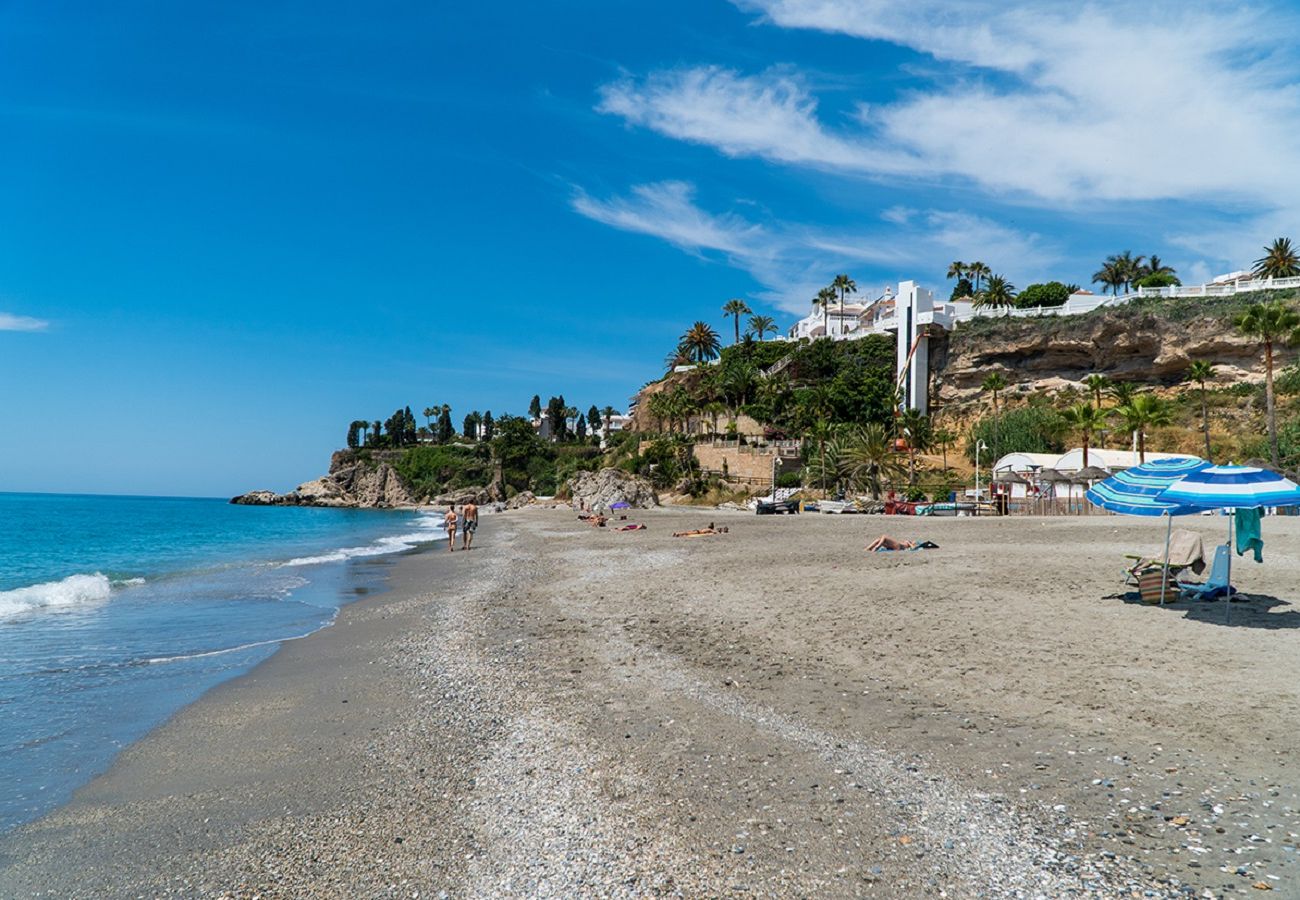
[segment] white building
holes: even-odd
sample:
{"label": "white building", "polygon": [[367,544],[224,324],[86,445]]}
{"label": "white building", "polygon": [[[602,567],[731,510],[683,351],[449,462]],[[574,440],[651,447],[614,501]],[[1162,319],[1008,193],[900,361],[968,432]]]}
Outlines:
{"label": "white building", "polygon": [[[1075,448],[1063,454],[1025,453],[1009,453],[994,462],[990,470],[992,477],[1011,472],[1021,475],[1033,483],[1044,469],[1051,469],[1066,475],[1073,475],[1084,468],[1082,448]],[[1113,473],[1139,464],[1141,455],[1135,450],[1102,449],[1089,447],[1087,464]],[[1082,499],[1087,486],[1059,483],[1050,487],[1053,495],[1061,499],[1069,498]],[[1189,458],[1189,453],[1158,453],[1149,451],[1144,455],[1147,462],[1162,459]],[[1022,499],[1030,495],[1031,485],[1009,484],[1011,499]]]}

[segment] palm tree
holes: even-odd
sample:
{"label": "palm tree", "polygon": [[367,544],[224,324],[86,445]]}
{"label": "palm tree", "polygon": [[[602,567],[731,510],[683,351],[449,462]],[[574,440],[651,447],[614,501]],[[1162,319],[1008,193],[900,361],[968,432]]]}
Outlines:
{"label": "palm tree", "polygon": [[1135,394],[1127,404],[1115,408],[1111,413],[1119,416],[1124,423],[1126,429],[1137,436],[1139,452],[1139,463],[1145,463],[1145,441],[1147,429],[1170,424],[1172,417],[1167,405],[1158,397],[1152,394]]}
{"label": "palm tree", "polygon": [[1147,262],[1140,267],[1139,275],[1142,277],[1153,275],[1163,275],[1176,276],[1176,270],[1165,264],[1157,255],[1153,254],[1147,258]]}
{"label": "palm tree", "polygon": [[868,488],[874,500],[880,498],[884,482],[896,479],[901,473],[901,468],[897,460],[892,440],[884,427],[877,424],[868,424],[859,427],[847,435],[835,446],[833,455],[839,463],[841,471],[855,488]]}
{"label": "palm tree", "polygon": [[999,393],[1008,387],[1008,383],[1001,373],[995,372],[986,376],[981,385],[981,389],[992,394],[994,413],[995,417],[999,412]]}
{"label": "palm tree", "polygon": [[1271,460],[1273,468],[1279,467],[1279,456],[1276,427],[1273,350],[1275,343],[1287,344],[1300,339],[1300,315],[1282,302],[1274,300],[1266,303],[1253,303],[1234,318],[1234,325],[1241,334],[1254,339],[1264,347],[1266,371],[1266,404]]}
{"label": "palm tree", "polygon": [[856,283],[848,274],[837,274],[830,286],[839,292],[840,328],[844,328],[843,318],[844,314],[845,297],[847,293],[856,293],[857,289]]}
{"label": "palm tree", "polygon": [[946,277],[951,280],[954,279],[959,281],[968,274],[968,269],[967,264],[961,261],[953,261],[948,268]]}
{"label": "palm tree", "polygon": [[1123,285],[1126,292],[1131,290],[1131,282],[1143,274],[1143,261],[1146,257],[1140,256],[1134,257],[1130,250],[1126,250],[1115,258],[1117,266],[1123,277]]}
{"label": "palm tree", "polygon": [[1282,278],[1300,276],[1300,256],[1290,239],[1280,237],[1264,248],[1266,254],[1254,263],[1252,274],[1259,278]]}
{"label": "palm tree", "polygon": [[974,304],[975,308],[990,307],[994,308],[1005,307],[1009,309],[1014,305],[1015,293],[1014,285],[1000,275],[991,275],[988,279],[988,284],[983,290],[976,293]]}
{"label": "palm tree", "polygon": [[735,338],[734,342],[738,343],[740,339],[739,320],[742,315],[749,315],[753,312],[744,301],[738,298],[732,298],[727,301],[722,308],[725,315],[732,316],[734,320]]}
{"label": "palm tree", "polygon": [[426,427],[431,429],[431,417],[440,413],[440,407],[434,407],[425,407],[422,412],[422,413],[426,419]]}
{"label": "palm tree", "polygon": [[600,412],[603,417],[604,425],[603,437],[608,440],[612,424],[612,417],[616,414],[616,410],[610,405],[606,405]]}
{"label": "palm tree", "polygon": [[1205,450],[1205,457],[1208,461],[1211,457],[1210,438],[1208,424],[1208,411],[1206,382],[1215,377],[1215,368],[1213,364],[1203,360],[1196,360],[1191,363],[1186,373],[1186,379],[1190,382],[1199,383],[1202,417],[1202,428],[1204,436]]}
{"label": "palm tree", "polygon": [[836,299],[836,293],[834,289],[830,287],[823,287],[818,293],[813,303],[821,306],[823,314],[823,324],[824,336],[829,337],[828,314],[829,308],[829,304]]}
{"label": "palm tree", "polygon": [[750,330],[756,333],[759,341],[763,340],[766,333],[770,332],[775,334],[777,330],[774,320],[770,317],[762,315],[753,315],[749,320],[749,326]]}
{"label": "palm tree", "polygon": [[750,365],[730,366],[726,366],[719,385],[723,398],[729,409],[730,425],[735,425],[740,408],[750,401],[756,388],[758,379],[756,369]]}
{"label": "palm tree", "polygon": [[1078,430],[1081,437],[1083,456],[1083,467],[1087,468],[1089,464],[1088,454],[1091,437],[1094,432],[1100,430],[1104,427],[1108,414],[1088,402],[1080,402],[1062,411],[1061,416],[1062,420],[1068,428]]}
{"label": "palm tree", "polygon": [[943,459],[943,467],[946,473],[948,468],[946,460],[946,455],[948,447],[956,441],[956,434],[948,429],[938,429],[932,436],[933,441],[940,446]]}
{"label": "palm tree", "polygon": [[1117,296],[1120,288],[1125,282],[1125,274],[1122,269],[1122,265],[1117,262],[1118,257],[1112,256],[1107,259],[1099,270],[1092,275],[1092,284],[1102,284],[1105,288],[1109,288],[1113,295]]}
{"label": "palm tree", "polygon": [[971,263],[967,270],[968,277],[972,278],[974,282],[974,290],[978,294],[982,280],[987,278],[991,279],[992,273],[991,268],[982,262],[978,262]]}
{"label": "palm tree", "polygon": [[908,408],[903,410],[896,420],[896,428],[899,436],[904,438],[907,444],[909,459],[909,485],[915,485],[916,475],[916,453],[928,450],[932,437],[929,417],[914,409]]}
{"label": "palm tree", "polygon": [[1131,402],[1137,392],[1133,384],[1128,382],[1116,382],[1111,384],[1105,389],[1115,402],[1116,406],[1126,405]]}
{"label": "palm tree", "polygon": [[691,362],[702,363],[716,358],[719,354],[721,346],[717,333],[706,322],[696,321],[682,336],[679,342],[679,349]]}
{"label": "palm tree", "polygon": [[1101,393],[1111,385],[1110,379],[1099,373],[1094,373],[1087,376],[1083,381],[1084,386],[1091,392],[1093,399],[1093,403],[1099,410],[1101,407]]}

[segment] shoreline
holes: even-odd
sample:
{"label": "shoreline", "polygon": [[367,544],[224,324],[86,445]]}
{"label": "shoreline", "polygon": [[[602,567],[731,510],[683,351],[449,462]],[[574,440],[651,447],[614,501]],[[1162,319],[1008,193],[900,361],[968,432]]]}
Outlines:
{"label": "shoreline", "polygon": [[[589,528],[564,511],[529,510],[486,518],[475,553],[429,550],[391,558],[391,590],[345,608],[337,625],[283,649],[255,670],[212,691],[129,751],[67,806],[0,842],[0,892],[8,896],[438,896],[806,895],[908,897],[946,891],[950,895],[1186,896],[1185,889],[1238,892],[1259,881],[1285,893],[1296,888],[1295,704],[1300,614],[1279,599],[1300,572],[1300,523],[1267,522],[1269,565],[1243,570],[1242,587],[1264,598],[1233,606],[1233,627],[1222,626],[1223,604],[1148,607],[1118,598],[1118,559],[1163,537],[1151,524],[1113,518],[908,521],[875,518],[727,516],[729,535],[675,542],[667,534],[720,513],[675,509],[632,514],[651,528],[630,534]],[[925,553],[863,554],[860,548],[883,527],[941,545]]]}

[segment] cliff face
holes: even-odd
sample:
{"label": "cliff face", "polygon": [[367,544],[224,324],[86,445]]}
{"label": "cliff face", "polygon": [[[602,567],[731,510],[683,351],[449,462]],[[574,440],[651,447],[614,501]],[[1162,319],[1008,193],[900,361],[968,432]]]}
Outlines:
{"label": "cliff face", "polygon": [[347,449],[332,454],[329,472],[326,476],[302,484],[289,493],[279,494],[269,491],[255,491],[232,498],[231,503],[245,505],[277,505],[352,508],[396,508],[417,506],[418,502],[393,467],[390,461],[401,452],[381,451],[363,455]]}
{"label": "cliff face", "polygon": [[[1220,316],[1205,316],[1182,321],[1128,309],[1087,316],[984,322],[977,329],[959,329],[936,347],[932,357],[933,387],[942,403],[961,403],[979,395],[982,380],[993,372],[1000,372],[1012,386],[1027,390],[1055,390],[1076,385],[1089,374],[1100,373],[1116,381],[1178,383],[1192,360],[1206,360],[1216,365],[1216,386],[1263,380],[1263,355],[1258,346],[1237,335],[1231,325]],[[1296,360],[1295,349],[1275,348],[1278,367]]]}

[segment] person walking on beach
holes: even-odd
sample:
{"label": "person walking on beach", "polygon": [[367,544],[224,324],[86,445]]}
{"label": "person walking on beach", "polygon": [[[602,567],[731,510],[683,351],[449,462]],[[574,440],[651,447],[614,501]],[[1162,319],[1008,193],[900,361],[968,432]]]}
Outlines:
{"label": "person walking on beach", "polygon": [[454,552],[454,543],[457,530],[457,516],[454,504],[448,506],[448,508],[444,516],[444,526],[448,539],[448,546],[449,552]]}
{"label": "person walking on beach", "polygon": [[473,539],[478,523],[478,510],[476,504],[471,501],[462,505],[462,549],[467,550],[472,548]]}

